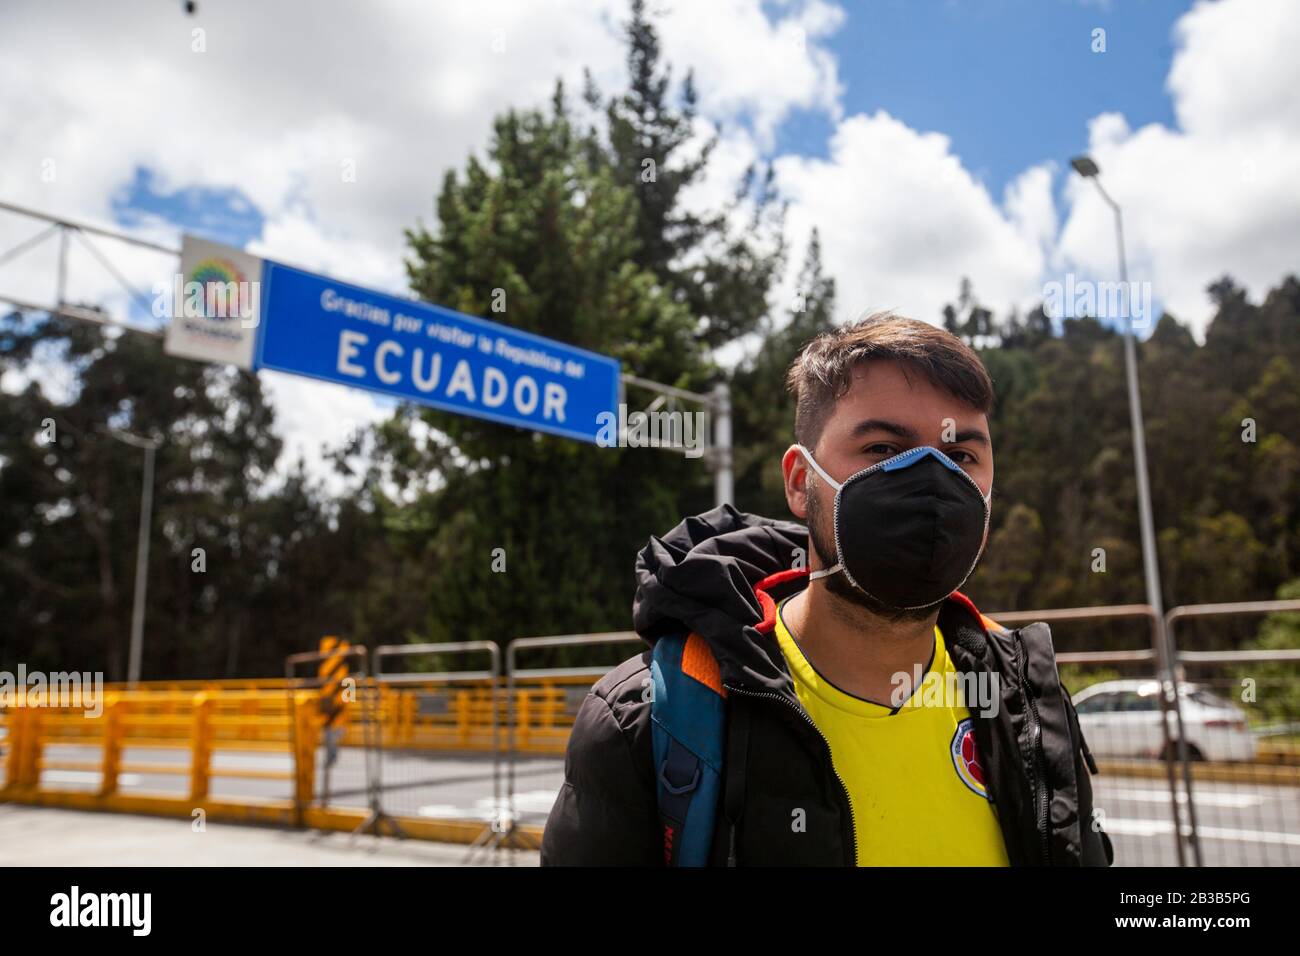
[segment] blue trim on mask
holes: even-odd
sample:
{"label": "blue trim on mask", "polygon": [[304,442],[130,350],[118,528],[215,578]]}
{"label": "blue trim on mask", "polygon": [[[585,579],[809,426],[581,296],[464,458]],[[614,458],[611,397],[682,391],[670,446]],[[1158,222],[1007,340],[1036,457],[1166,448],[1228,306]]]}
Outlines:
{"label": "blue trim on mask", "polygon": [[962,469],[945,454],[932,446],[919,446],[899,454],[881,463],[879,467],[883,471],[896,471],[912,466],[928,455],[933,457],[950,470],[961,473]]}

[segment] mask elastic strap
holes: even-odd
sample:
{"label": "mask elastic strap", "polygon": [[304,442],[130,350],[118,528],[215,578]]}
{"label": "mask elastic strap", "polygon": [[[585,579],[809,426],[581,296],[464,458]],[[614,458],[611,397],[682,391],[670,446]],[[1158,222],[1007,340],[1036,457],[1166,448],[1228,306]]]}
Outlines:
{"label": "mask elastic strap", "polygon": [[841,484],[830,477],[816,461],[808,450],[799,443],[794,446],[798,448],[806,460],[824,481],[837,491],[841,488]]}
{"label": "mask elastic strap", "polygon": [[842,563],[837,563],[829,568],[816,571],[810,572],[809,577],[810,582],[818,579],[828,577],[844,569]]}
{"label": "mask elastic strap", "polygon": [[[824,481],[838,492],[841,485],[830,477],[816,461],[808,450],[800,444],[795,444],[806,460]],[[843,570],[843,564],[838,562],[829,568],[809,572],[809,582],[827,577]]]}

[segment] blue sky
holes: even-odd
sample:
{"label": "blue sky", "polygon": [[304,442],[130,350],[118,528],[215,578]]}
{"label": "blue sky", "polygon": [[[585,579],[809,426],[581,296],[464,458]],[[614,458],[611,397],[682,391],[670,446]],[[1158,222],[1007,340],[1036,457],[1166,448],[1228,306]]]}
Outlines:
{"label": "blue sky", "polygon": [[127,229],[137,227],[151,217],[158,217],[195,234],[239,248],[262,236],[266,217],[243,192],[237,188],[193,185],[170,189],[159,182],[154,170],[139,165],[127,185],[118,190],[110,202],[115,222]]}
{"label": "blue sky", "polygon": [[[1086,148],[1087,121],[1102,112],[1121,111],[1134,129],[1151,122],[1173,126],[1175,117],[1165,83],[1173,53],[1171,28],[1192,3],[1168,0],[1097,4],[1068,0],[993,0],[974,4],[949,0],[875,0],[845,5],[846,21],[824,44],[836,56],[845,89],[842,100],[846,114],[884,110],[917,130],[943,132],[967,168],[996,195],[1026,167],[1051,159],[1061,164]],[[834,123],[822,113],[800,111],[780,128],[776,151],[824,156]],[[1106,29],[1106,52],[1092,53],[1092,30]]]}

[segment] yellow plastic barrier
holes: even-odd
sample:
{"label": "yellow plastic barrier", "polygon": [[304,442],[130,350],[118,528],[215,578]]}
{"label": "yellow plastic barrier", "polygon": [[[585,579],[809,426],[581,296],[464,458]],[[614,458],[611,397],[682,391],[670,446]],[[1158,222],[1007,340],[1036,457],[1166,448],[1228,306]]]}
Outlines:
{"label": "yellow plastic barrier", "polygon": [[[367,819],[365,811],[319,806],[316,800],[316,764],[325,719],[317,690],[290,691],[286,683],[197,681],[161,683],[129,689],[117,684],[106,686],[99,714],[31,698],[0,712],[0,802],[141,813],[191,819],[200,810],[211,821],[268,823],[351,830]],[[490,750],[492,746],[492,693],[487,681],[469,681],[462,685],[380,686],[376,697],[382,747],[424,750]],[[563,718],[564,692],[531,686],[520,691],[526,739],[562,750],[568,729]],[[482,825],[456,820],[402,820],[407,835],[469,843],[482,835]],[[214,777],[285,781],[284,799],[245,797],[215,798],[211,792]],[[289,757],[289,770],[213,765],[214,756],[223,751],[281,752]],[[183,792],[144,793],[135,784],[124,791],[122,782],[128,774],[184,779]],[[131,759],[133,750],[189,750],[188,760]],[[344,719],[344,745],[364,746],[363,722]],[[60,753],[67,748],[95,748],[95,755]],[[533,840],[540,840],[540,827],[521,827]],[[439,695],[445,697],[445,706],[421,706]],[[497,718],[503,728],[507,712],[501,699]],[[85,777],[70,785],[59,773]]]}
{"label": "yellow plastic barrier", "polygon": [[[289,771],[254,768],[212,768],[212,756],[219,750],[247,749],[250,742],[265,744],[290,755],[313,756],[318,741],[317,724],[312,718],[315,698],[308,693],[289,703],[286,692],[240,690],[226,694],[219,690],[203,690],[193,693],[143,690],[106,692],[101,713],[94,714],[68,706],[47,706],[41,699],[22,701],[5,713],[6,772],[0,798],[44,802],[43,797],[86,796],[42,782],[43,771],[68,771],[99,775],[92,795],[110,809],[137,803],[142,797],[120,794],[119,782],[123,773],[188,776],[187,796],[149,796],[149,801],[171,801],[192,809],[207,804],[213,776],[284,780],[292,795],[302,792],[301,765]],[[123,755],[128,748],[188,748],[190,763],[130,762]],[[99,760],[69,759],[47,755],[50,748],[98,746]],[[291,746],[289,727],[294,718],[285,712],[292,708],[298,712],[294,729],[298,746]],[[306,799],[310,800],[310,779],[307,775]]]}

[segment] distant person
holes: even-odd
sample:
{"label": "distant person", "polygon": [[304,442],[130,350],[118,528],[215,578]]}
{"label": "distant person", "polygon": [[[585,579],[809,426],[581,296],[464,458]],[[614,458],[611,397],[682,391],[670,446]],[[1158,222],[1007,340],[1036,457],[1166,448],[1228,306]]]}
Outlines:
{"label": "distant person", "polygon": [[[726,505],[687,520],[662,537],[653,537],[637,557],[634,626],[651,647],[664,640],[658,677],[676,669],[685,685],[655,680],[650,649],[621,664],[595,684],[580,708],[566,752],[565,781],[547,822],[541,853],[542,865],[611,865],[1106,866],[1114,860],[1110,840],[1094,818],[1090,774],[1097,771],[1058,673],[1046,624],[1007,629],[988,619],[960,591],[987,545],[994,467],[987,416],[995,401],[991,380],[973,349],[943,330],[915,320],[879,315],[818,335],[793,362],[787,381],[795,399],[795,439],[781,459],[788,508],[807,526],[742,513]],[[679,685],[717,704],[726,726],[716,731],[719,759],[707,757],[707,720],[657,733],[650,718]]]}

